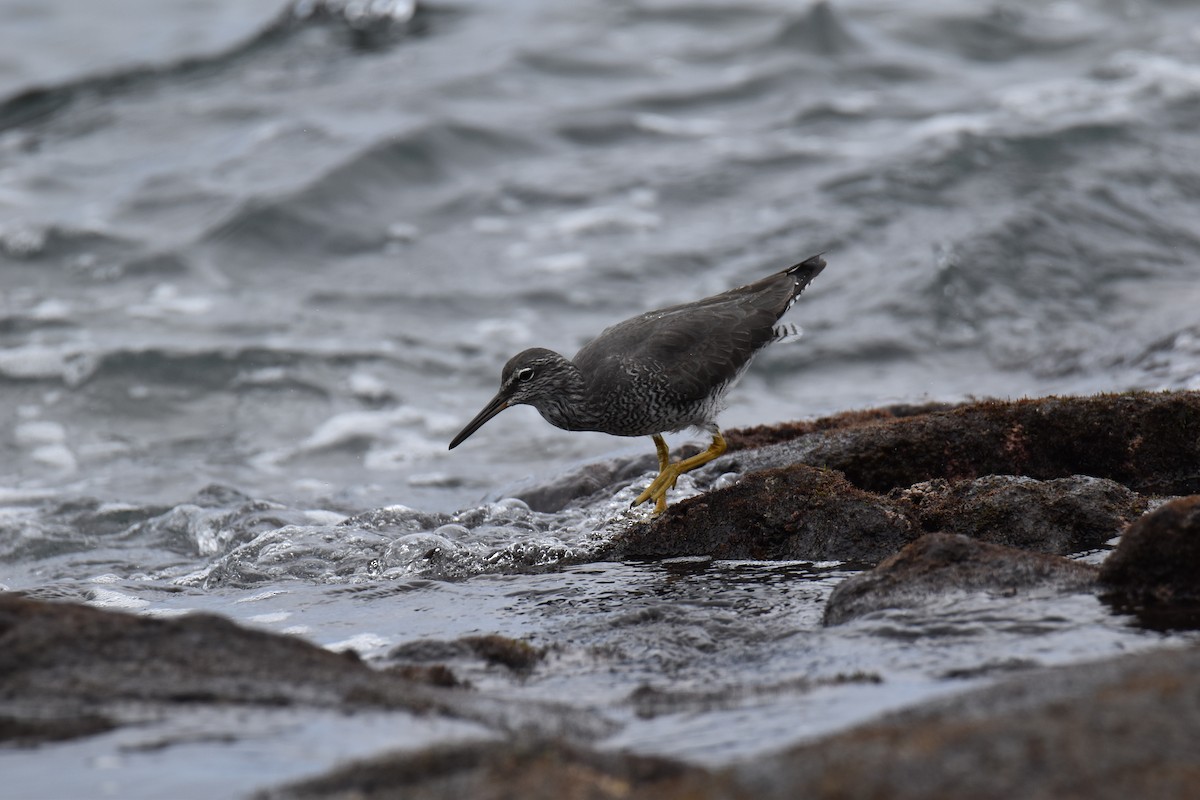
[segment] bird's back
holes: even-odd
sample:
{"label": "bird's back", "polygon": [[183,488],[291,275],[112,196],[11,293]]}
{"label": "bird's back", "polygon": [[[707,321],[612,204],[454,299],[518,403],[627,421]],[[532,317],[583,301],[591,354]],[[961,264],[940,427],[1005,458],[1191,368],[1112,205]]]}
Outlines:
{"label": "bird's back", "polygon": [[620,435],[638,435],[712,424],[724,393],[744,371],[757,351],[777,338],[776,323],[825,263],[819,256],[758,281],[702,300],[652,311],[611,326],[580,350],[573,360],[589,384],[589,394],[599,419],[597,429]]}

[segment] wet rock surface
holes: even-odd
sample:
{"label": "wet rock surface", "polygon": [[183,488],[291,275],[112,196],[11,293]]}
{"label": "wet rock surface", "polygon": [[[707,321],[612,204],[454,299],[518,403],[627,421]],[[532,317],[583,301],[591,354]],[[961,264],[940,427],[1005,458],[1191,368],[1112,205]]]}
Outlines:
{"label": "wet rock surface", "polygon": [[661,517],[632,526],[605,554],[613,558],[706,555],[721,558],[841,560],[876,563],[926,532],[958,532],[986,541],[1047,553],[1068,554],[1100,548],[1146,509],[1150,493],[1183,493],[1200,483],[1195,464],[1200,463],[1200,392],[1165,392],[974,403],[947,410],[941,405],[849,413],[817,421],[779,426],[773,435],[761,428],[729,434],[744,446],[770,440],[775,444],[733,452],[696,477],[701,486],[730,471],[741,471],[737,483],[674,503]]}
{"label": "wet rock surface", "polygon": [[1022,475],[1044,480],[1081,475],[1110,479],[1140,494],[1182,495],[1200,491],[1200,393],[1184,391],[1028,399],[1016,401],[985,401],[908,417],[855,424],[819,433],[811,433],[761,449],[732,454],[725,463],[715,462],[715,469],[748,471],[802,462],[841,471],[854,486],[867,491],[884,492],[935,479],[970,480],[987,475]]}
{"label": "wet rock surface", "polygon": [[1170,501],[1139,519],[1128,528],[1115,552],[1104,562],[1099,578],[1109,594],[1108,599],[1121,610],[1131,610],[1151,627],[1200,627],[1200,494]]}
{"label": "wet rock surface", "polygon": [[533,740],[436,749],[416,754],[397,754],[355,763],[317,778],[260,794],[260,800],[377,799],[401,796],[429,800],[468,797],[490,800],[557,800],[564,797],[717,800],[789,798],[944,798],[1192,797],[1200,775],[1194,744],[1200,737],[1200,648],[1193,647],[1031,672],[998,685],[890,716],[837,735],[724,770],[711,771],[669,760],[589,750]]}
{"label": "wet rock surface", "polygon": [[1104,564],[1100,578],[1109,587],[1142,594],[1148,599],[1159,602],[1186,601],[1200,601],[1200,495],[1193,495],[1168,502],[1140,519],[1128,528],[1117,549]]}
{"label": "wet rock surface", "polygon": [[1034,671],[989,688],[902,713],[734,771],[738,783],[753,797],[1026,798],[1088,797],[1093,798],[1159,797],[1182,798],[1193,796],[1200,774],[1193,747],[1200,734],[1200,650],[1194,647],[1179,651],[1161,651],[1102,662]]}
{"label": "wet rock surface", "polygon": [[336,654],[297,638],[246,629],[215,615],[192,615],[171,620],[159,620],[65,603],[53,603],[0,593],[0,732],[7,740],[25,743],[87,735],[145,717],[148,708],[208,704],[235,704],[276,707],[398,710],[472,720],[510,733],[563,723],[563,733],[587,735],[605,726],[585,713],[538,704],[508,707],[474,700],[464,692],[448,691],[408,680],[398,673],[371,669],[354,654]]}
{"label": "wet rock surface", "polygon": [[912,516],[899,504],[884,497],[856,489],[837,472],[801,465],[765,470],[735,484],[668,507],[667,512],[653,521],[636,524],[614,540],[608,556],[617,558],[704,555],[725,559],[791,559],[877,561],[921,534]]}
{"label": "wet rock surface", "polygon": [[401,662],[416,662],[443,661],[466,658],[482,660],[487,663],[505,667],[515,672],[524,672],[533,668],[545,655],[544,650],[534,647],[526,642],[496,635],[462,637],[453,641],[437,640],[419,640],[403,644],[391,650],[387,658]]}
{"label": "wet rock surface", "polygon": [[586,464],[557,477],[552,481],[515,489],[511,494],[529,505],[535,511],[552,512],[580,502],[601,493],[611,491],[611,487],[633,480],[657,465],[656,456],[649,451],[645,456],[626,460],[617,459]]}
{"label": "wet rock surface", "polygon": [[1013,594],[1034,590],[1083,591],[1095,586],[1098,571],[1096,567],[1059,557],[981,542],[960,534],[927,534],[871,570],[848,578],[837,586],[826,604],[824,622],[828,625],[839,624],[879,609],[913,607],[948,594],[980,591]]}
{"label": "wet rock surface", "polygon": [[476,800],[594,798],[645,798],[720,797],[729,795],[712,793],[712,776],[703,770],[666,759],[585,750],[554,742],[531,740],[526,742],[485,744],[440,748],[413,755],[399,755],[355,763],[312,780],[258,794],[255,800],[331,800],[335,798],[374,800],[402,797],[417,800],[437,798],[472,798]]}
{"label": "wet rock surface", "polygon": [[936,479],[891,492],[888,496],[909,505],[925,530],[964,534],[978,540],[1040,552],[1064,555],[1100,548],[1147,508],[1147,499],[1114,481],[1084,475],[1043,481],[1024,476],[990,475],[967,481]]}

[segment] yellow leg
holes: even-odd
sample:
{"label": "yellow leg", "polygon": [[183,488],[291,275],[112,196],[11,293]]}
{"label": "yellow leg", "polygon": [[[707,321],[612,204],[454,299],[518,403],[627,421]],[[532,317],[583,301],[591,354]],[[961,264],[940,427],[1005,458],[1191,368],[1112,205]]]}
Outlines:
{"label": "yellow leg", "polygon": [[665,470],[669,463],[669,449],[661,434],[654,434],[652,437],[655,444],[659,463],[660,473]]}
{"label": "yellow leg", "polygon": [[660,514],[666,509],[666,493],[674,487],[679,476],[712,461],[725,452],[727,445],[719,431],[714,431],[712,444],[706,451],[676,463],[669,463],[668,449],[661,435],[655,434],[654,439],[660,462],[660,473],[650,486],[635,499],[632,505],[636,506],[650,499],[655,500],[655,515]]}

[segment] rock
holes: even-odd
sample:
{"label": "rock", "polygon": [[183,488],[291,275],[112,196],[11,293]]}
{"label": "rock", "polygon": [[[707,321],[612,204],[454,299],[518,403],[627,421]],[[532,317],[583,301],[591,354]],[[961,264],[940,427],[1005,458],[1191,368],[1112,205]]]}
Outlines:
{"label": "rock", "polygon": [[763,447],[791,440],[812,433],[865,426],[871,423],[917,416],[937,411],[945,411],[955,407],[946,403],[928,403],[919,405],[899,404],[870,409],[849,411],[809,421],[796,421],[734,429],[724,432],[729,452]]}
{"label": "rock", "polygon": [[401,664],[386,668],[391,672],[406,680],[446,688],[472,688],[469,682],[462,680],[449,668],[442,664],[425,665],[421,664]]}
{"label": "rock", "polygon": [[557,476],[548,482],[514,488],[506,492],[507,495],[521,499],[534,511],[545,512],[555,512],[600,493],[611,493],[620,485],[636,479],[650,470],[658,468],[655,453],[648,451],[644,456],[627,459],[613,459],[586,464]]}
{"label": "rock", "polygon": [[389,652],[388,658],[400,661],[418,662],[429,661],[441,661],[468,658],[482,659],[489,664],[501,665],[515,672],[528,672],[545,657],[545,651],[524,641],[493,634],[494,635],[466,636],[452,641],[423,639],[398,645]]}
{"label": "rock", "polygon": [[990,475],[967,481],[954,482],[938,479],[917,484],[907,489],[892,491],[888,497],[909,504],[925,530],[963,534],[982,541],[1039,552],[1064,555],[1099,548],[1145,511],[1147,501],[1115,481],[1080,475],[1044,481],[1022,476]]}
{"label": "rock", "polygon": [[727,778],[755,798],[888,798],[892,800],[947,798],[1050,800],[1067,797],[1100,800],[1134,798],[1194,798],[1200,777],[1195,744],[1200,741],[1200,647],[1176,651],[1155,651],[1089,664],[1078,664],[1026,673],[995,686],[892,715],[841,734],[736,768]]}
{"label": "rock", "polygon": [[[1176,492],[1199,486],[1200,436],[1181,436],[1178,432],[1200,429],[1200,392],[1136,393],[967,404],[957,407],[901,407],[849,413],[811,422],[729,432],[731,442],[742,448],[695,474],[699,486],[730,470],[744,473],[735,485],[672,504],[659,519],[634,525],[600,556],[613,558],[705,555],[717,558],[848,560],[876,563],[926,531],[961,532],[983,540],[1062,555],[1100,547],[1146,507],[1138,492]],[[805,465],[828,471],[806,472]]]}
{"label": "rock", "polygon": [[1024,475],[1044,480],[1082,475],[1111,479],[1141,494],[1179,495],[1200,492],[1200,391],[1179,391],[980,402],[916,416],[884,420],[807,435],[768,447],[736,453],[714,462],[714,471],[751,470],[801,463],[838,470],[857,488],[880,493],[934,479],[971,480],[984,475]]}
{"label": "rock", "polygon": [[876,562],[920,535],[918,526],[899,503],[855,488],[836,472],[798,465],[748,474],[733,485],[670,505],[665,513],[651,521],[636,524],[614,539],[603,558],[706,556],[722,559],[788,559],[860,561]]}
{"label": "rock", "polygon": [[1200,627],[1200,494],[1170,501],[1144,516],[1129,526],[1116,550],[1101,566],[1100,582],[1110,593],[1108,599],[1122,610],[1132,610],[1154,627]]}
{"label": "rock", "polygon": [[297,638],[243,628],[224,618],[201,614],[163,620],[106,611],[80,605],[38,601],[11,594],[0,594],[0,734],[19,741],[87,735],[129,721],[131,702],[143,707],[206,704],[238,704],[280,707],[399,710],[473,720],[500,731],[521,732],[558,729],[563,735],[585,737],[609,730],[609,724],[589,713],[548,703],[481,701],[468,694],[406,680],[398,672],[373,670],[352,653],[339,655]]}
{"label": "rock", "polygon": [[562,800],[567,797],[594,800],[640,800],[729,796],[712,794],[712,776],[703,769],[660,758],[593,751],[571,747],[560,742],[530,741],[526,742],[496,742],[437,748],[414,754],[395,754],[347,765],[322,776],[258,794],[255,800],[388,800],[401,797],[407,800],[464,800]]}
{"label": "rock", "polygon": [[371,800],[400,797],[410,800],[557,800],[564,798],[647,800],[787,800],[794,798],[952,798],[1049,800],[1064,797],[1122,800],[1130,797],[1193,798],[1199,775],[1195,743],[1200,740],[1200,647],[1171,651],[1157,650],[1096,663],[1028,671],[1003,683],[890,715],[842,733],[716,771],[667,759],[593,750],[537,739],[438,747],[416,753],[392,753],[340,767],[324,775],[260,793],[257,800]]}
{"label": "rock", "polygon": [[103,733],[118,727],[118,723],[112,719],[98,714],[78,714],[66,718],[56,717],[49,711],[45,717],[35,709],[23,709],[15,714],[11,711],[0,716],[0,742],[26,746],[71,739]]}
{"label": "rock", "polygon": [[827,602],[823,620],[825,625],[836,625],[874,611],[890,608],[912,608],[949,593],[990,591],[1010,593],[1045,588],[1063,592],[1087,590],[1096,584],[1097,568],[1056,556],[1022,551],[977,541],[960,534],[927,534],[870,570],[847,578],[835,588]]}

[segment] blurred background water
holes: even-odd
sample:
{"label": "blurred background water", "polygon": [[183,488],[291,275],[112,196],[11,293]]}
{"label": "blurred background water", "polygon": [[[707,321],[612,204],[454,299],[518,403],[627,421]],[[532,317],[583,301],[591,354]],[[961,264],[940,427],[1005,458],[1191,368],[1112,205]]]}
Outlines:
{"label": "blurred background water", "polygon": [[[419,633],[416,619],[479,583],[444,583],[488,572],[515,596],[538,592],[522,569],[595,546],[629,497],[593,510],[541,516],[504,497],[511,486],[607,456],[651,453],[650,442],[557,431],[527,407],[507,411],[450,454],[447,441],[494,393],[504,361],[534,344],[570,354],[607,325],[648,309],[716,293],[825,250],[830,266],[788,316],[806,336],[764,353],[732,395],[723,426],[762,424],[893,402],[1200,386],[1200,6],[1103,0],[896,3],[862,0],[827,3],[632,0],[411,3],[298,0],[0,1],[0,586],[156,613],[203,608],[373,654]],[[566,631],[487,603],[442,633],[487,630],[553,638]],[[391,586],[415,575],[440,579],[418,587],[413,608],[376,598],[373,614],[329,585]],[[655,566],[597,568],[618,595],[667,576]],[[1093,654],[1141,633],[1105,629],[1045,659]],[[773,568],[745,566],[756,602],[775,608]],[[260,619],[235,604],[267,589],[283,606]],[[762,655],[747,642],[728,661],[727,680]],[[379,519],[336,528],[347,515],[399,504]],[[772,653],[787,674],[812,672],[791,653]],[[983,663],[1010,644],[987,627]],[[446,554],[436,570],[422,556],[433,546]],[[701,584],[672,609],[717,590]],[[661,738],[634,726],[625,743]],[[818,602],[830,576],[821,572],[809,601]],[[868,669],[905,671],[881,655]],[[810,634],[817,616],[788,620]],[[938,688],[936,659],[921,686]],[[707,617],[701,639],[725,624]]]}

